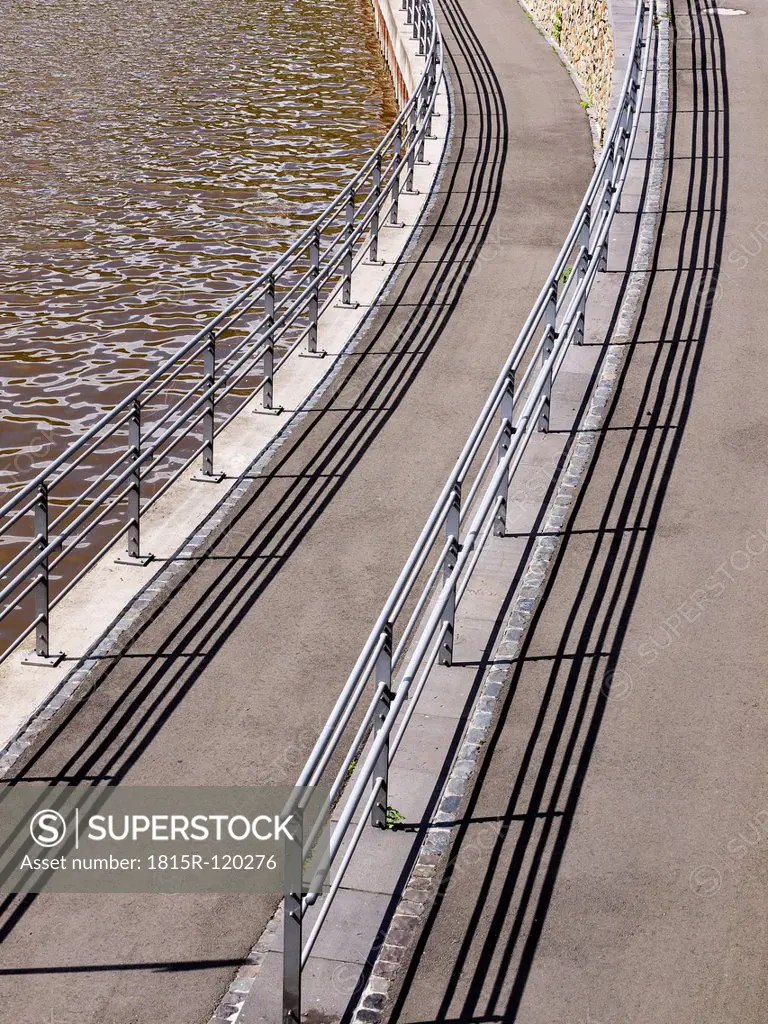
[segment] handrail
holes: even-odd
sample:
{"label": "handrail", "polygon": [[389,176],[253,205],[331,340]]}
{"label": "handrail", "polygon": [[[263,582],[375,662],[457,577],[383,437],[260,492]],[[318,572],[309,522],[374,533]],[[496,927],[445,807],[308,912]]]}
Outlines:
{"label": "handrail", "polygon": [[[424,63],[423,73],[390,129],[359,170],[284,253],[117,404],[0,507],[0,546],[11,547],[10,557],[0,569],[0,622],[11,622],[0,648],[0,664],[34,630],[36,655],[26,660],[52,662],[49,635],[51,609],[95,563],[88,548],[97,545],[100,556],[127,536],[127,561],[146,565],[140,539],[141,517],[196,459],[201,457],[200,479],[219,480],[214,468],[214,440],[233,417],[260,395],[263,412],[279,412],[274,395],[275,377],[298,349],[311,356],[325,356],[317,348],[318,320],[339,294],[343,305],[351,305],[354,273],[363,256],[377,257],[380,229],[397,221],[399,196],[411,189],[415,163],[422,158],[426,138],[430,138],[435,102],[443,70],[442,44],[431,0],[401,0]],[[59,579],[51,572],[75,550],[88,565]]]}
{"label": "handrail", "polygon": [[[301,879],[290,879],[284,910],[284,1020],[301,1021],[301,975],[367,822],[380,829],[387,825],[389,768],[435,662],[451,666],[456,612],[489,535],[504,535],[509,488],[533,434],[548,430],[553,385],[570,346],[583,343],[587,299],[598,273],[607,267],[609,230],[619,204],[637,134],[653,39],[655,0],[638,0],[629,62],[600,159],[566,239],[414,547],[390,593],[298,779],[297,787],[317,786],[331,763],[342,765],[330,786],[331,804],[342,807],[330,841],[330,865],[336,873],[328,891],[321,895],[322,879],[314,880],[311,892],[303,892]],[[324,823],[317,821],[306,836],[300,830],[302,848],[289,862],[300,865],[311,850]],[[302,922],[307,910],[320,899],[324,901],[308,939],[303,941]],[[298,797],[293,809],[300,818],[307,797]],[[361,815],[345,848],[345,838],[356,813]],[[345,739],[347,724],[358,725],[352,740]],[[435,559],[424,584],[421,576],[431,557]],[[462,487],[475,473],[466,498]],[[403,626],[399,620],[404,610],[409,617]],[[350,781],[347,770],[356,765]]]}

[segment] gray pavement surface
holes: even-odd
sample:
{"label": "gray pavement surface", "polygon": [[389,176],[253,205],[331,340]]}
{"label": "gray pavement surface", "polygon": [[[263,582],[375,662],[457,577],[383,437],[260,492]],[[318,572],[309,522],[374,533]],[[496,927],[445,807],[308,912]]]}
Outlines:
{"label": "gray pavement surface", "polygon": [[[136,784],[280,784],[293,782],[375,618],[548,270],[582,195],[592,167],[589,127],[564,69],[513,0],[461,5],[448,0],[443,5],[455,106],[456,127],[440,189],[420,242],[395,288],[329,390],[254,479],[252,491],[224,536],[195,564],[152,621],[106,664],[90,694],[62,712],[14,771],[16,779],[117,779]],[[0,907],[0,1000],[2,1020],[20,1024],[119,1024],[206,1021],[275,909],[277,898],[232,896],[45,896],[4,899]]]}
{"label": "gray pavement surface", "polygon": [[695,0],[674,0],[668,170],[652,280],[629,344],[618,392],[521,655],[511,667],[507,694],[468,798],[437,900],[428,916],[388,1019],[393,1023],[518,1021],[522,1024],[644,1024],[648,1021],[757,1024],[766,1020],[766,916],[768,872],[768,786],[765,773],[768,564],[768,438],[762,302],[768,277],[765,159],[768,125],[760,98],[766,90],[768,15],[754,5],[745,16],[722,17]]}

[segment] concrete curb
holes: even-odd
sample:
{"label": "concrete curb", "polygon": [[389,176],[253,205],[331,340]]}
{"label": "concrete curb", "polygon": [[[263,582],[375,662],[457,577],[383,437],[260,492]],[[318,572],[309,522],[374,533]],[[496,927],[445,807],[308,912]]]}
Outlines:
{"label": "concrete curb", "polygon": [[442,793],[440,804],[417,858],[352,1019],[353,1024],[380,1024],[425,914],[434,899],[455,831],[445,823],[455,821],[512,673],[511,663],[519,656],[525,634],[541,600],[565,526],[597,444],[597,435],[613,399],[627,351],[626,343],[635,321],[651,267],[662,198],[669,108],[669,28],[665,0],[660,0],[656,60],[659,87],[648,188],[641,220],[634,263],[613,334],[576,441],[572,449],[529,560],[492,661],[501,662],[488,670],[458,753]]}

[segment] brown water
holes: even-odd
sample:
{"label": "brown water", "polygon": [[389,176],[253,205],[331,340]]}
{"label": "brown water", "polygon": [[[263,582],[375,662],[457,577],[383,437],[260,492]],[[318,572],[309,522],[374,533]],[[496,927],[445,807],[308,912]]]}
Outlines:
{"label": "brown water", "polygon": [[3,59],[0,63],[0,388],[0,483],[5,496],[46,464],[178,346],[287,245],[362,163],[396,116],[393,91],[379,54],[369,0],[2,0]]}

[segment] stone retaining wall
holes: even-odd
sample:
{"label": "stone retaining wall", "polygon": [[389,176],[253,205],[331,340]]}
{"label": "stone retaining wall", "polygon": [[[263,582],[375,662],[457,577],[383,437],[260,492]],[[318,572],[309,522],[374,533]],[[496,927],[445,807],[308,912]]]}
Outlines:
{"label": "stone retaining wall", "polygon": [[614,42],[608,0],[520,0],[521,4],[555,45],[562,57],[578,80],[584,98],[589,105],[591,116],[599,128],[601,138],[607,125],[614,60]]}

